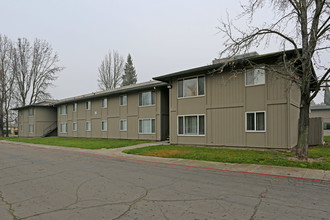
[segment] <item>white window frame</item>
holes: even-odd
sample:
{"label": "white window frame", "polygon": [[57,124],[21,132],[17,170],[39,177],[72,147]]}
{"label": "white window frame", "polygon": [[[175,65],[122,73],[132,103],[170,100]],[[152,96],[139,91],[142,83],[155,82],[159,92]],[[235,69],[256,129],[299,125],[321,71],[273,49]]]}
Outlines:
{"label": "white window frame", "polygon": [[[138,97],[139,101],[138,99],[139,103],[139,107],[155,106],[156,105],[156,101],[157,97],[156,91],[147,91],[139,93],[139,99]],[[143,95],[141,95],[145,93],[150,93],[151,100],[150,104],[151,103],[150,105],[143,105]],[[154,103],[152,103],[152,99],[153,101],[152,97],[153,93],[155,97],[154,99]],[[141,102],[142,102],[140,106],[140,99],[142,99]]]}
{"label": "white window frame", "polygon": [[[245,71],[245,86],[247,87],[251,86],[264,85],[266,81],[266,72],[264,68],[265,67],[258,67],[260,68],[248,69]],[[247,75],[249,71],[253,71],[254,78],[257,70],[258,71],[259,70],[263,71],[264,77],[264,81],[260,83],[248,84],[247,83]]]}
{"label": "white window frame", "polygon": [[[180,136],[194,136],[192,137],[199,136],[205,136],[206,134],[206,115],[204,114],[190,114],[186,115],[178,115],[177,118],[177,135]],[[179,134],[179,118],[182,117],[183,117],[183,133],[185,133],[185,117],[189,117],[191,116],[197,116],[197,128],[198,134],[195,135],[191,134]],[[199,118],[200,116],[204,116],[204,134],[199,134]]]}
{"label": "white window frame", "polygon": [[86,110],[91,110],[91,101],[87,101],[86,100],[85,105]]}
{"label": "white window frame", "polygon": [[[73,122],[72,125],[72,131],[77,131],[77,122]],[[75,125],[75,126],[74,127],[74,125]]]}
{"label": "white window frame", "polygon": [[101,104],[101,108],[107,108],[107,102],[108,102],[107,98],[103,98],[105,99],[102,99]]}
{"label": "white window frame", "polygon": [[[60,126],[60,133],[67,133],[67,123],[61,123]],[[63,130],[63,126],[65,126],[65,131]]]}
{"label": "white window frame", "polygon": [[[125,119],[121,119],[119,123],[120,131],[127,131],[127,120]],[[122,122],[125,122],[126,124],[126,128],[124,129],[123,130],[121,124],[122,126]]]}
{"label": "white window frame", "polygon": [[[29,124],[29,133],[34,133],[34,124]],[[32,129],[31,131],[31,127],[32,125]]]}
{"label": "white window frame", "polygon": [[32,106],[30,109],[29,107],[28,114],[29,117],[33,117],[34,115],[34,109]]}
{"label": "white window frame", "polygon": [[[141,134],[156,134],[156,129],[157,131],[156,125],[156,119],[154,118],[142,118],[138,120],[138,133]],[[143,120],[148,120],[150,121],[150,125],[151,131],[150,133],[146,133],[140,132],[140,121],[145,121]],[[155,130],[153,133],[152,130],[152,120],[153,120],[155,121],[155,125],[154,128],[155,126]]]}
{"label": "white window frame", "polygon": [[77,105],[78,107],[77,103],[73,103],[73,112],[77,112]]}
{"label": "white window frame", "polygon": [[[267,125],[266,120],[267,116],[266,118],[266,111],[251,111],[249,112],[245,112],[245,132],[250,132],[255,133],[255,132],[259,133],[257,132],[262,132],[262,133],[266,132],[266,125]],[[256,130],[257,128],[257,120],[256,113],[264,113],[264,127],[265,129],[263,130]],[[254,113],[254,130],[248,130],[247,127],[247,114],[249,114],[250,113]]]}
{"label": "white window frame", "polygon": [[[107,120],[102,120],[101,123],[101,131],[107,131]],[[105,126],[106,127],[103,126],[104,124]]]}
{"label": "white window frame", "polygon": [[[85,130],[87,131],[91,131],[91,126],[92,126],[90,121],[86,121],[85,126]],[[86,125],[89,124],[89,126]]]}
{"label": "white window frame", "polygon": [[[120,106],[127,106],[127,99],[127,95],[121,95],[119,98]],[[126,98],[124,99],[125,96]],[[124,102],[125,99],[125,103]]]}
{"label": "white window frame", "polygon": [[63,115],[67,115],[67,105],[61,105],[60,108],[60,114]]}
{"label": "white window frame", "polygon": [[[180,99],[190,98],[201,97],[205,96],[206,92],[206,76],[204,75],[200,75],[192,77],[179,78],[177,81],[177,98]],[[182,97],[179,97],[179,82],[180,80],[184,81],[182,82],[183,84],[185,79],[186,80],[192,79],[195,78],[197,79],[197,95],[195,96],[183,96],[183,95],[182,93]],[[204,94],[200,95],[199,96],[198,86],[199,88],[199,83],[198,78],[200,77],[204,77]],[[183,88],[182,87],[182,92],[183,92]]]}

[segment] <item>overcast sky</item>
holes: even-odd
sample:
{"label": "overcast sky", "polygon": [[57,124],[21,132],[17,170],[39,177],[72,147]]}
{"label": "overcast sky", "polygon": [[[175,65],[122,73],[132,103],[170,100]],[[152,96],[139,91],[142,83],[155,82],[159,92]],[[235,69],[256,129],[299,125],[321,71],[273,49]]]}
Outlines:
{"label": "overcast sky", "polygon": [[[150,81],[152,77],[205,65],[210,64],[223,48],[223,39],[216,28],[219,24],[220,19],[226,19],[227,12],[233,17],[240,12],[239,1],[213,0],[168,0],[164,1],[146,0],[135,1],[131,0],[0,0],[1,9],[0,32],[13,40],[19,37],[25,37],[32,41],[36,38],[48,41],[60,57],[60,65],[66,68],[59,73],[59,77],[54,83],[56,87],[49,89],[54,98],[59,99],[98,91],[97,79],[99,66],[106,53],[110,50],[117,50],[126,59],[129,52],[132,56],[138,77],[138,82]],[[272,45],[267,48],[256,48],[259,54],[276,51],[280,48]],[[260,15],[260,20],[270,17],[266,11]],[[322,101],[322,96],[317,99]]]}

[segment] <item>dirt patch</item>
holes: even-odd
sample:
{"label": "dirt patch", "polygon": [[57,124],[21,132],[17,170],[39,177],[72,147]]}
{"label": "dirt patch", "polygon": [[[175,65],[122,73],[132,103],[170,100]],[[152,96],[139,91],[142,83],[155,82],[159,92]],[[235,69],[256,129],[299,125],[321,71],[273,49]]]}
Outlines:
{"label": "dirt patch", "polygon": [[[319,158],[308,158],[307,162],[311,163],[316,162],[323,162],[324,159],[321,157]],[[293,157],[287,157],[288,160],[295,161],[303,161],[298,159],[299,158]]]}
{"label": "dirt patch", "polygon": [[181,154],[191,153],[192,151],[181,149],[183,150],[179,149],[174,149],[172,150],[159,150],[151,152],[149,152],[145,155],[150,156],[154,156],[163,157],[176,155]]}

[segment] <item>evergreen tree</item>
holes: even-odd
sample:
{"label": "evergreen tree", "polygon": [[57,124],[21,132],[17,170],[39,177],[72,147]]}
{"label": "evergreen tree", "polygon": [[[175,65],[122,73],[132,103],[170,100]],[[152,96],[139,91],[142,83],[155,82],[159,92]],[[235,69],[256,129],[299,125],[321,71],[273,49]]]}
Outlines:
{"label": "evergreen tree", "polygon": [[133,62],[130,54],[128,54],[127,61],[125,64],[124,71],[124,75],[122,77],[122,86],[128,86],[126,85],[136,84],[137,80],[137,76],[135,68],[133,65]]}

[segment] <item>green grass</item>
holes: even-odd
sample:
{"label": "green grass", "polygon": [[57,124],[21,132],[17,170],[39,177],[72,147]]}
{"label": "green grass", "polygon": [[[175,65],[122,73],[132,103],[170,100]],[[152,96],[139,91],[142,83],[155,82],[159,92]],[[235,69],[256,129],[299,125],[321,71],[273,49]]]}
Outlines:
{"label": "green grass", "polygon": [[330,136],[324,136],[324,141],[329,143],[330,141]]}
{"label": "green grass", "polygon": [[128,140],[103,139],[90,139],[76,138],[54,137],[47,137],[43,138],[1,138],[0,140],[7,140],[19,142],[38,144],[58,146],[78,148],[89,149],[99,149],[104,148],[108,149],[113,148],[118,148],[122,147],[135,145],[145,143],[149,143],[150,141]]}
{"label": "green grass", "polygon": [[128,150],[124,150],[125,153],[152,156],[171,158],[179,158],[195,160],[213,161],[218,162],[235,163],[250,164],[271,165],[293,167],[309,168],[314,169],[330,170],[330,146],[325,146],[311,147],[309,150],[309,157],[314,159],[322,157],[323,161],[308,162],[304,161],[292,161],[287,158],[294,156],[294,153],[268,151],[233,149],[224,149],[201,147],[181,146],[173,145],[167,146],[161,145],[157,146],[146,147]]}

